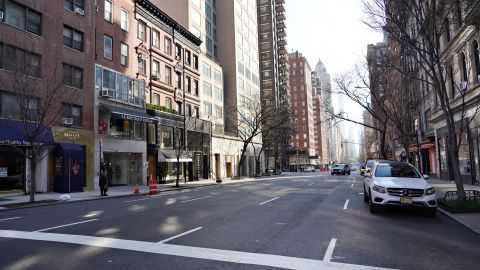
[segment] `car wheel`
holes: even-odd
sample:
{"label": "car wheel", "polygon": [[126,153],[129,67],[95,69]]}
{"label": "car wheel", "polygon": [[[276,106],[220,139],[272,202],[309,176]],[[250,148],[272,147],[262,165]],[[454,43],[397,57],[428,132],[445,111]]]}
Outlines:
{"label": "car wheel", "polygon": [[378,213],[380,210],[380,206],[374,203],[373,204],[373,199],[371,195],[371,191],[369,194],[370,195],[369,198],[369,209],[370,213]]}
{"label": "car wheel", "polygon": [[332,175],[334,175],[333,171],[331,174]]}
{"label": "car wheel", "polygon": [[435,217],[437,213],[437,208],[429,208],[431,209],[427,209],[426,212],[429,217]]}
{"label": "car wheel", "polygon": [[366,190],[365,192],[365,187],[363,188],[364,192],[363,194],[364,202],[367,203],[369,202],[369,198],[368,198]]}
{"label": "car wheel", "polygon": [[348,174],[349,175],[352,173],[349,171]]}

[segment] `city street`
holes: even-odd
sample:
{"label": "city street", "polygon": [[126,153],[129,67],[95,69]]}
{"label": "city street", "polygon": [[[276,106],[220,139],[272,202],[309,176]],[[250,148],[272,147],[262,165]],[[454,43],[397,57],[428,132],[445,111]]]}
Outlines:
{"label": "city street", "polygon": [[480,258],[476,255],[480,247],[480,237],[440,213],[434,219],[419,211],[389,210],[379,214],[370,214],[363,200],[362,177],[353,173],[349,177],[317,173],[295,173],[291,175],[235,184],[213,186],[149,196],[126,197],[5,211],[0,212],[0,247],[3,252],[0,261],[2,269],[244,269],[374,269],[378,268],[397,269],[475,269],[480,263]]}

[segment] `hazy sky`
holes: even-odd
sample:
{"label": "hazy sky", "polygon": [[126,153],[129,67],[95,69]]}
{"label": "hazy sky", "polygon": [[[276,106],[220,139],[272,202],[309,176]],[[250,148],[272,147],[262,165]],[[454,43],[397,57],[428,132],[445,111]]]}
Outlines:
{"label": "hazy sky", "polygon": [[[287,46],[289,51],[297,50],[303,53],[307,58],[312,69],[313,69],[320,58],[333,78],[338,73],[348,71],[352,68],[355,63],[361,63],[364,58],[368,44],[380,42],[383,38],[382,34],[372,31],[361,22],[362,14],[362,0],[286,0],[286,4]],[[352,118],[355,117],[361,120],[362,112],[362,108],[347,99],[343,100],[345,110]],[[352,136],[350,140],[358,141],[358,132],[351,132],[354,134],[344,134],[344,138]],[[358,125],[349,125],[348,131],[352,128]],[[332,88],[337,87],[332,81]],[[333,105],[338,108],[338,103]]]}

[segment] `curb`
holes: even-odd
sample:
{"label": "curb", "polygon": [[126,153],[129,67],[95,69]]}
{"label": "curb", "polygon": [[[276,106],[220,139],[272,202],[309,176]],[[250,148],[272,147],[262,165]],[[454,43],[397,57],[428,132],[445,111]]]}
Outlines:
{"label": "curb", "polygon": [[466,228],[479,235],[480,235],[480,228],[477,228],[477,226],[473,225],[458,218],[454,215],[447,211],[438,207],[437,210],[444,214],[453,220],[462,225]]}
{"label": "curb", "polygon": [[[38,204],[21,206],[9,208],[4,206],[9,206],[5,205],[0,206],[0,211],[4,211],[22,209],[54,205],[75,203],[92,201],[101,200],[107,200],[109,199],[120,198],[138,196],[149,196],[147,191],[146,193],[134,194],[128,194],[112,196],[104,197],[96,197],[84,199],[75,200],[67,201],[62,201],[58,200],[53,202],[40,203],[42,202],[38,200]],[[159,193],[182,190],[189,189],[193,189],[203,187],[214,186],[219,184],[215,183],[213,184],[207,184],[188,187],[171,188],[165,189],[158,191]]]}

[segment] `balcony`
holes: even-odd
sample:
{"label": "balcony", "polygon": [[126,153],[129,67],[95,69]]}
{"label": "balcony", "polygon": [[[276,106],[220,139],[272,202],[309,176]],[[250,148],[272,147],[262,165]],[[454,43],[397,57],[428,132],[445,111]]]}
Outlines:
{"label": "balcony", "polygon": [[286,26],[285,21],[279,21],[277,24],[277,28],[281,29],[286,28]]}
{"label": "balcony", "polygon": [[281,46],[280,48],[279,46],[278,52],[281,54],[286,54],[287,52],[285,46]]}
{"label": "balcony", "polygon": [[284,12],[278,12],[278,11],[277,9],[277,14],[276,16],[277,20],[284,20],[286,19],[285,14]]}
{"label": "balcony", "polygon": [[276,0],[275,3],[277,7],[277,10],[279,7],[283,7],[284,3],[285,5],[285,0]]}
{"label": "balcony", "polygon": [[287,36],[285,28],[281,28],[283,29],[278,29],[277,32],[277,36],[281,38],[285,37]]}
{"label": "balcony", "polygon": [[288,80],[288,73],[286,72],[280,72],[280,78],[283,80]]}
{"label": "balcony", "polygon": [[466,14],[465,18],[465,22],[467,25],[478,26],[480,25],[480,1],[466,1],[465,14]]}
{"label": "balcony", "polygon": [[284,38],[280,38],[278,41],[278,45],[281,46],[286,46],[287,44],[286,39]]}

